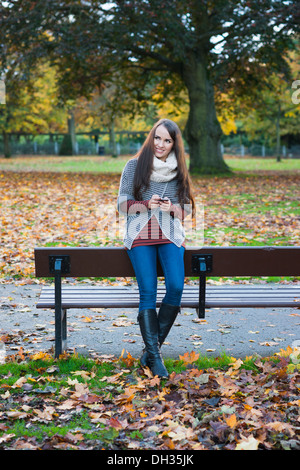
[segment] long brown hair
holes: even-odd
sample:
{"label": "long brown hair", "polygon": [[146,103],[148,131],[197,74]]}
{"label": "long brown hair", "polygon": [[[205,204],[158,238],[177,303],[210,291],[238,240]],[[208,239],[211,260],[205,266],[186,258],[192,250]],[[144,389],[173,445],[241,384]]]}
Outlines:
{"label": "long brown hair", "polygon": [[134,179],[134,196],[136,200],[141,200],[141,191],[143,187],[148,188],[150,181],[150,176],[153,169],[154,143],[154,139],[156,130],[161,124],[165,127],[169,133],[174,143],[172,149],[175,153],[177,161],[178,198],[181,205],[188,204],[192,204],[192,209],[194,214],[195,207],[194,198],[192,192],[191,182],[186,163],[185,157],[184,146],[181,131],[176,123],[168,119],[160,119],[153,127],[149,133],[141,149],[134,157],[138,159]]}

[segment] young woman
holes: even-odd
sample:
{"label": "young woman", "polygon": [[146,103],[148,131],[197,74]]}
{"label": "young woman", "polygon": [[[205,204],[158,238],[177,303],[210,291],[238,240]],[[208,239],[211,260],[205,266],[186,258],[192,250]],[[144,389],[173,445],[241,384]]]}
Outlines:
{"label": "young woman", "polygon": [[[194,212],[194,202],[189,175],[186,164],[182,136],[177,124],[170,120],[162,119],[155,124],[137,155],[127,162],[121,177],[118,199],[118,211],[126,216],[126,232],[124,238],[124,243],[136,274],[140,297],[138,320],[145,348],[141,361],[142,366],[149,366],[154,376],[167,377],[168,373],[162,359],[160,348],[168,334],[179,312],[184,282],[184,230],[182,224],[183,217],[190,212]],[[156,307],[157,285],[157,257],[164,272],[166,291],[157,316]]]}

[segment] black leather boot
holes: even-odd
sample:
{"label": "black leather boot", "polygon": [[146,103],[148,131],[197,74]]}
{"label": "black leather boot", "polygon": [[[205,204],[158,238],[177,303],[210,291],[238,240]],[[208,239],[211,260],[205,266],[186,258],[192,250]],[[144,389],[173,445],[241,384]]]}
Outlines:
{"label": "black leather boot", "polygon": [[[159,347],[161,347],[169,332],[180,310],[180,307],[162,303],[159,310],[158,317],[158,335]],[[147,350],[145,350],[140,360],[141,365],[144,367],[149,366],[148,361],[148,357]]]}
{"label": "black leather boot", "polygon": [[147,365],[150,369],[155,377],[156,374],[159,378],[164,378],[168,377],[168,373],[163,361],[160,351],[159,347],[158,334],[158,318],[155,309],[145,309],[139,313],[138,320],[143,340],[145,344],[147,356]]}

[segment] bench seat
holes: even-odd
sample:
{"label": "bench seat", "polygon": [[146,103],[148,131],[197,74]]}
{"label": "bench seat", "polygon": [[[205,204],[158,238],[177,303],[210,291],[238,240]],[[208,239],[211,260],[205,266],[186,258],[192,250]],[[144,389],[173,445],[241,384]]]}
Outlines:
{"label": "bench seat", "polygon": [[[181,305],[184,308],[195,308],[199,318],[205,318],[205,309],[209,308],[300,307],[300,285],[254,285],[234,284],[213,285],[206,281],[208,277],[223,277],[300,276],[300,247],[256,247],[252,246],[220,247],[209,247],[187,247],[184,254],[185,278],[196,279],[196,285],[186,284],[183,293]],[[123,247],[37,247],[35,251],[36,277],[54,278],[54,286],[44,286],[37,304],[37,308],[53,309],[55,313],[55,357],[59,357],[66,348],[67,334],[67,310],[73,308],[134,308],[138,311],[139,303],[139,293],[136,285],[87,285],[62,282],[63,278],[75,279],[80,278],[134,278],[135,274],[127,252]],[[161,302],[165,293],[165,288],[159,284],[157,299],[157,307]],[[159,262],[157,268],[158,278],[164,275]]]}
{"label": "bench seat", "polygon": [[[276,285],[259,286],[255,285],[226,285],[218,286],[206,284],[206,308],[225,307],[223,308],[246,307],[300,307],[300,286],[287,286],[283,287]],[[137,287],[115,286],[77,286],[62,285],[62,309],[79,308],[138,308],[139,302],[139,293]],[[199,286],[194,286],[186,285],[183,292],[181,306],[185,308],[198,308],[199,302]],[[44,286],[37,304],[37,308],[55,308],[55,297],[54,287],[50,286]],[[165,293],[165,288],[162,286],[158,286],[157,301],[157,306],[159,306]]]}

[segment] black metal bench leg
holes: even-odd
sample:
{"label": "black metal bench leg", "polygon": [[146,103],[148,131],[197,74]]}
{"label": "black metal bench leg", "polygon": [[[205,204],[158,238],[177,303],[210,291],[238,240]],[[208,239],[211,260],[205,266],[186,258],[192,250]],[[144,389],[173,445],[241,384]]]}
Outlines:
{"label": "black metal bench leg", "polygon": [[58,256],[60,255],[50,255],[49,258],[49,268],[50,272],[54,274],[55,282],[55,358],[59,358],[59,357],[64,351],[66,347],[67,333],[67,310],[62,308],[62,274],[66,274],[70,272],[70,257],[67,255]]}
{"label": "black metal bench leg", "polygon": [[55,358],[59,358],[66,348],[67,342],[67,310],[62,308],[61,280],[61,260],[57,259],[55,262],[55,324]]}
{"label": "black metal bench leg", "polygon": [[59,358],[59,357],[65,350],[67,346],[67,310],[65,309],[60,309],[56,304],[55,311],[55,358]]}
{"label": "black metal bench leg", "polygon": [[67,309],[62,309],[62,347],[63,351],[67,349]]}
{"label": "black metal bench leg", "polygon": [[196,308],[197,313],[199,318],[205,318],[205,309],[206,299],[205,301],[206,293],[206,274],[212,271],[212,254],[193,254],[192,257],[192,270],[195,274],[199,274],[199,301],[198,308]]}
{"label": "black metal bench leg", "polygon": [[199,306],[197,310],[198,317],[202,319],[203,318],[204,320],[205,316],[205,304],[206,284],[206,277],[204,274],[200,274],[199,279]]}
{"label": "black metal bench leg", "polygon": [[63,336],[62,312],[61,301],[61,260],[57,259],[55,262],[55,320],[55,358],[58,358],[62,354],[63,350],[62,344]]}
{"label": "black metal bench leg", "polygon": [[63,351],[63,346],[62,341],[63,343],[62,334],[62,330],[61,311],[58,311],[57,307],[56,306],[55,313],[55,358],[59,358]]}

